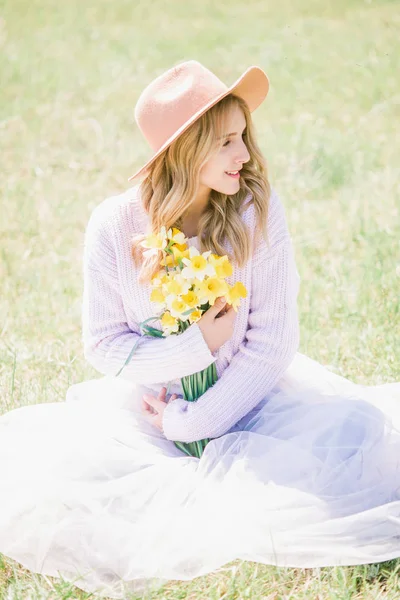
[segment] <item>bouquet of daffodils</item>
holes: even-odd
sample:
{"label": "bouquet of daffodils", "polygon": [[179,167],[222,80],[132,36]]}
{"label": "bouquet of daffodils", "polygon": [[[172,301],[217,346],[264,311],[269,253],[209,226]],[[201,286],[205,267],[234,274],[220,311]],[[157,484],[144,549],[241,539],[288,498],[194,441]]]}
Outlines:
{"label": "bouquet of daffodils", "polygon": [[[161,255],[160,270],[152,279],[152,289],[150,299],[154,304],[154,309],[157,315],[142,322],[140,326],[145,335],[156,337],[164,337],[174,334],[179,334],[186,330],[191,324],[199,320],[204,312],[215,303],[217,297],[224,296],[227,302],[237,311],[241,298],[247,297],[247,290],[242,283],[238,282],[231,286],[224,280],[234,272],[227,256],[219,256],[208,251],[201,254],[194,246],[188,247],[184,233],[176,228],[167,229],[163,226],[158,234],[149,234],[141,244],[145,249],[143,256]],[[214,362],[204,370],[181,378],[184,400],[195,401],[218,380]],[[176,446],[188,455],[200,458],[209,439],[188,443],[174,442]],[[161,320],[162,331],[147,324],[151,320]],[[136,343],[124,364],[128,364],[136,347]]]}

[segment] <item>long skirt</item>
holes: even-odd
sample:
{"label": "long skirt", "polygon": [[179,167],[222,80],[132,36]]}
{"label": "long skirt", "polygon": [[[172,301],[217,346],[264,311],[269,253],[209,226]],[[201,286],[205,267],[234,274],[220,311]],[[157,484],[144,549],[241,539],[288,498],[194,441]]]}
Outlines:
{"label": "long skirt", "polygon": [[358,385],[334,373],[300,352],[270,394],[225,434],[209,443],[201,458],[187,456],[142,416],[140,402],[145,389],[122,379],[107,376],[75,384],[68,389],[65,402],[45,403],[15,409],[0,417],[0,553],[15,560],[33,572],[62,577],[84,590],[122,599],[126,593],[154,589],[171,580],[189,580],[212,572],[237,558],[276,566],[309,567],[373,563],[400,557],[400,383],[371,386]]}

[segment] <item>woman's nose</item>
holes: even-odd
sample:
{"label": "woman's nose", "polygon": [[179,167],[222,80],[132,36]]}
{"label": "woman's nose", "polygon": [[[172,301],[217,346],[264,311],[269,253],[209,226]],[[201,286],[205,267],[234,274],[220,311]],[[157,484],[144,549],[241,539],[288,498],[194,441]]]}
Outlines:
{"label": "woman's nose", "polygon": [[246,145],[243,141],[240,149],[237,155],[236,162],[241,163],[245,163],[249,161],[250,159],[250,155]]}

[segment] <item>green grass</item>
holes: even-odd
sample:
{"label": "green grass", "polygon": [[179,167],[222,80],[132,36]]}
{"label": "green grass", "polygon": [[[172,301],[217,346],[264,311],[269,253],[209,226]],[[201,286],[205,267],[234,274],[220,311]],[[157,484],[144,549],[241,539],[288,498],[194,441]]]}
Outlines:
{"label": "green grass", "polygon": [[[250,4],[235,0],[141,3],[124,0],[108,1],[0,0],[0,149],[2,160],[0,230],[0,399],[0,413],[22,405],[63,400],[69,384],[99,376],[84,360],[81,343],[82,250],[84,229],[92,209],[107,196],[127,188],[127,178],[151,155],[134,124],[133,109],[141,89],[154,77],[180,60],[199,59],[230,85],[251,64],[261,65],[271,78],[269,99],[254,113],[260,143],[269,163],[270,178],[285,204],[302,282],[299,304],[301,327],[301,351],[356,382],[370,385],[400,380],[399,323],[400,272],[400,151],[397,134],[400,111],[400,87],[398,72],[400,14],[398,1],[325,0],[254,0]],[[174,599],[245,599],[396,599],[400,596],[397,562],[359,567],[304,570],[276,568],[238,560],[215,573],[187,583],[172,582],[150,597]],[[0,564],[0,598],[43,599],[90,598],[62,581],[33,575],[6,558]]]}

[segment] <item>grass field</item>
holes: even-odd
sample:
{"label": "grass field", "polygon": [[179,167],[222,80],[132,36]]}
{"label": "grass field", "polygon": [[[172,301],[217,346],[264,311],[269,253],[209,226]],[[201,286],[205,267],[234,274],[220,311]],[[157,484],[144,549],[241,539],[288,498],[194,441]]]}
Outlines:
{"label": "grass field", "polygon": [[[84,230],[91,210],[107,196],[129,187],[127,178],[151,155],[134,124],[133,109],[140,92],[150,80],[180,60],[199,59],[229,85],[252,63],[261,66],[270,76],[271,90],[266,102],[254,113],[260,143],[268,161],[270,179],[285,204],[302,282],[299,303],[301,326],[301,351],[357,383],[376,384],[400,380],[400,146],[397,127],[400,120],[400,86],[398,70],[400,51],[400,2],[371,0],[254,0],[246,3],[235,0],[139,3],[131,0],[69,0],[60,3],[53,0],[0,0],[0,142],[2,162],[0,228],[0,413],[22,405],[63,400],[69,384],[99,376],[83,359],[81,340],[82,251]],[[253,599],[394,600],[400,597],[398,562],[350,568],[284,569],[237,561],[214,573],[188,583],[172,582],[150,597],[160,599]],[[90,598],[60,580],[33,575],[7,559],[0,561],[0,600]]]}

